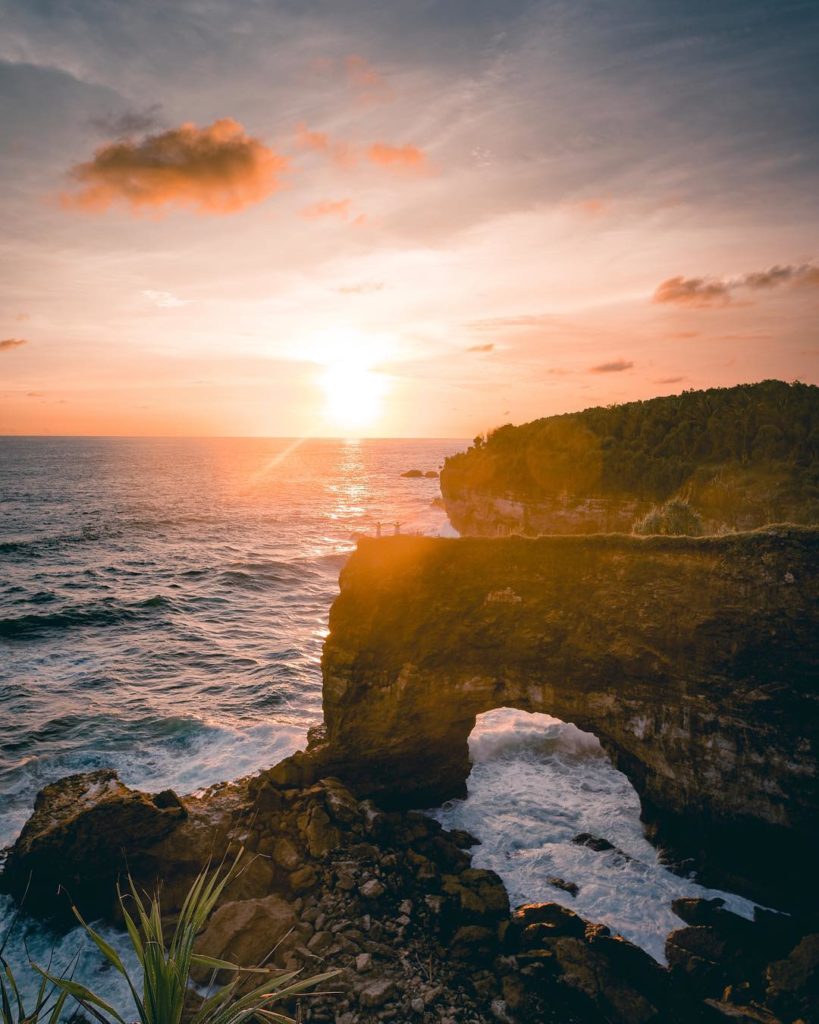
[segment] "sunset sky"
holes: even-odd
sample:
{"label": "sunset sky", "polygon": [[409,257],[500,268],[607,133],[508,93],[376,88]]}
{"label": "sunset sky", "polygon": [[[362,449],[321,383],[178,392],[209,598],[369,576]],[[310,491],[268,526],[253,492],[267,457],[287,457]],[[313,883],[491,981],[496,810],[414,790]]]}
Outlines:
{"label": "sunset sky", "polygon": [[497,0],[174,0],[0,0],[0,433],[435,436],[467,437],[493,426],[584,407],[772,377],[817,382],[819,306],[819,3],[801,2],[619,0],[612,2]]}

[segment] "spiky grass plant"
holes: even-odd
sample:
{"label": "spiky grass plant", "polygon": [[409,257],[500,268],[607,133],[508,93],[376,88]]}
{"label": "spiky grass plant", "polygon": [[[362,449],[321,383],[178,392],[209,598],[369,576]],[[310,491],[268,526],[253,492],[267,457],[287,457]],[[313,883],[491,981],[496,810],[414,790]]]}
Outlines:
{"label": "spiky grass plant", "polygon": [[13,916],[9,927],[0,945],[0,1024],[58,1024],[67,998],[67,993],[58,989],[47,977],[42,977],[33,1002],[28,1004],[20,990],[12,968],[4,955],[7,943],[17,923],[19,912],[19,908]]}
{"label": "spiky grass plant", "polygon": [[54,1024],[58,1024],[68,995],[66,991],[61,991],[45,977],[42,978],[33,1002],[27,1006],[17,984],[12,968],[0,952],[0,1024]]}
{"label": "spiky grass plant", "polygon": [[[73,909],[78,920],[105,958],[125,979],[132,994],[141,1024],[180,1024],[184,1013],[186,1024],[238,1024],[251,1019],[278,1024],[293,1024],[292,1019],[270,1008],[336,975],[336,970],[297,981],[297,972],[282,972],[263,967],[248,970],[230,962],[194,953],[194,943],[228,883],[236,874],[240,854],[228,870],[203,871],[197,877],[185,899],[168,946],[164,939],[159,895],[144,899],[129,876],[129,894],[117,893],[130,940],[143,974],[141,990],[115,949]],[[103,1024],[128,1024],[119,1012],[90,988],[69,978],[55,976],[43,968],[35,967],[46,982],[53,984],[64,995],[73,997],[84,1010]],[[190,988],[191,970],[196,965],[216,971],[230,971],[233,975],[231,980],[204,998],[196,1009],[191,1005],[200,999]],[[241,982],[247,973],[262,975],[264,979],[245,993]],[[133,906],[133,913],[128,910],[129,895]]]}

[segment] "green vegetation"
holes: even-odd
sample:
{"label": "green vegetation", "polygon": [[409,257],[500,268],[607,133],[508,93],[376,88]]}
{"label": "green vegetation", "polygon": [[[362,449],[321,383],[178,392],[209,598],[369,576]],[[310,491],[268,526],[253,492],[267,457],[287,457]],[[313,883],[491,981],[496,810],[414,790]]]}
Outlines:
{"label": "green vegetation", "polygon": [[43,977],[35,996],[33,1003],[27,1006],[18,985],[11,967],[0,952],[0,1024],[58,1024],[68,995],[66,991],[60,991],[57,986],[50,983],[47,977]]}
{"label": "green vegetation", "polygon": [[[276,1022],[280,1024],[293,1024],[292,1019],[271,1008],[336,975],[335,971],[296,981],[296,973],[263,967],[249,969],[194,952],[194,943],[228,883],[236,876],[239,856],[228,870],[203,871],[196,879],[186,898],[166,947],[159,897],[143,898],[129,878],[129,894],[118,896],[127,932],[142,972],[142,980],[133,978],[115,949],[96,931],[85,922],[75,907],[73,912],[108,963],[127,980],[141,1024],[191,1024],[240,1024],[244,1021]],[[67,975],[55,975],[48,969],[32,965],[42,978],[34,1004],[26,1010],[11,969],[0,952],[0,1024],[57,1024],[69,996],[90,1017],[104,1024],[126,1024],[126,1019],[97,993]],[[229,971],[233,979],[202,998],[190,986],[191,969],[197,965],[215,972]],[[246,978],[255,973],[264,979],[248,989]]]}
{"label": "green vegetation", "polygon": [[634,524],[633,532],[642,535],[678,535],[698,536],[703,533],[703,525],[701,516],[686,502],[680,499],[673,499],[663,505],[654,507]]}
{"label": "green vegetation", "polygon": [[[774,515],[778,508],[804,507],[803,521],[814,519],[819,508],[819,387],[771,380],[756,384],[698,391],[540,419],[520,426],[505,425],[478,439],[468,451],[447,459],[442,474],[442,491],[447,498],[472,490],[535,501],[565,494],[575,497],[630,497],[662,504],[676,494],[717,505],[759,497],[761,487]],[[719,494],[705,494],[716,485]]]}

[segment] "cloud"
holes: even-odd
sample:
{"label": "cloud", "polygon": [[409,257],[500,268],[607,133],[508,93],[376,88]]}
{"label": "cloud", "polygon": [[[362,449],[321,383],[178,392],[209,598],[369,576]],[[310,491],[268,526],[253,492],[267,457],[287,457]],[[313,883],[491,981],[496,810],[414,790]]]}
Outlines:
{"label": "cloud", "polygon": [[0,351],[10,350],[24,345],[28,343],[28,339],[8,338],[0,340]]}
{"label": "cloud", "polygon": [[281,187],[280,176],[287,166],[287,160],[245,132],[241,123],[226,117],[200,129],[192,123],[138,140],[121,140],[99,147],[90,161],[76,165],[69,173],[79,191],[60,196],[64,207],[102,212],[115,203],[124,203],[135,215],[146,209],[161,210],[168,206],[191,207],[204,214],[229,214],[262,200]]}
{"label": "cloud", "polygon": [[162,120],[160,116],[161,106],[158,102],[142,110],[132,110],[117,114],[110,113],[90,119],[90,124],[104,134],[116,138],[120,138],[146,132],[159,126]]}
{"label": "cloud", "polygon": [[300,212],[301,216],[307,219],[319,219],[331,217],[337,217],[343,220],[349,220],[352,213],[352,208],[351,199],[348,198],[339,200],[323,200],[304,208]]}
{"label": "cloud", "polygon": [[338,166],[347,169],[357,166],[363,161],[391,171],[423,171],[427,165],[426,155],[419,147],[410,144],[396,145],[379,141],[370,144],[362,148],[346,141],[333,139],[324,132],[311,130],[301,122],[296,129],[296,145],[302,149],[322,153]]}
{"label": "cloud", "polygon": [[26,393],[26,398],[41,398],[45,397],[46,393],[38,391],[31,391]]}
{"label": "cloud", "polygon": [[681,376],[672,376],[668,377],[660,378],[655,380],[655,383],[662,384],[670,384],[679,383],[685,381],[687,377]]}
{"label": "cloud", "polygon": [[194,300],[178,298],[170,292],[146,289],[142,291],[143,296],[155,305],[161,308],[178,308],[189,304]]}
{"label": "cloud", "polygon": [[819,267],[812,264],[776,265],[764,271],[752,272],[733,278],[720,279],[708,278],[685,278],[681,276],[670,278],[660,284],[654,293],[653,301],[657,303],[668,303],[695,307],[724,306],[732,301],[734,292],[743,290],[758,291],[770,290],[786,285],[799,288],[819,288]]}
{"label": "cloud", "polygon": [[17,322],[25,322],[31,319],[31,315],[26,312],[22,312],[17,314],[13,319]]}
{"label": "cloud", "polygon": [[700,307],[719,305],[725,305],[730,302],[730,289],[728,285],[722,282],[703,278],[686,278],[678,276],[666,280],[658,286],[653,296],[653,302],[663,304],[673,304]]}
{"label": "cloud", "polygon": [[426,158],[424,152],[414,145],[407,144],[398,146],[380,142],[376,142],[369,146],[366,152],[367,158],[371,163],[385,168],[399,170],[422,170],[426,164]]}
{"label": "cloud", "polygon": [[378,292],[383,290],[385,286],[383,282],[375,281],[364,281],[353,284],[341,286],[335,289],[339,294],[365,294]]}
{"label": "cloud", "polygon": [[390,89],[384,77],[375,67],[362,57],[356,54],[352,54],[347,56],[344,62],[344,67],[348,82],[361,98],[367,102],[373,102],[388,99],[390,95]]}
{"label": "cloud", "polygon": [[310,130],[302,123],[297,126],[296,133],[296,143],[300,148],[325,154],[330,159],[340,167],[348,169],[357,165],[359,161],[358,153],[352,145],[343,141],[333,140],[324,132]]}
{"label": "cloud", "polygon": [[622,359],[612,360],[589,368],[589,372],[598,374],[603,373],[614,373],[626,371],[634,367],[634,362]]}
{"label": "cloud", "polygon": [[494,343],[489,343],[485,344],[480,344],[471,346],[466,349],[467,352],[478,353],[482,353],[491,352],[495,347]]}
{"label": "cloud", "polygon": [[493,331],[523,328],[540,328],[555,325],[556,319],[552,314],[524,314],[489,318],[472,321],[466,326],[471,330],[482,331]]}

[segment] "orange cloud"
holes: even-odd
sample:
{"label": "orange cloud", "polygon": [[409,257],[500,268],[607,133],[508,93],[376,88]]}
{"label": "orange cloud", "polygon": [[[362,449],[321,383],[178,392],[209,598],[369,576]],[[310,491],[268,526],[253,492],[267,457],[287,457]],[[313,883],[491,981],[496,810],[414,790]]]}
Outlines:
{"label": "orange cloud", "polygon": [[102,212],[117,203],[124,203],[134,214],[149,209],[160,210],[168,206],[192,207],[199,212],[209,214],[231,213],[262,200],[281,187],[280,176],[287,166],[286,159],[246,133],[242,125],[231,118],[225,118],[201,129],[192,123],[138,140],[125,139],[99,147],[91,160],[74,166],[69,173],[79,190],[60,197],[65,207]]}
{"label": "orange cloud", "polygon": [[476,353],[487,353],[493,351],[494,347],[494,343],[488,343],[484,344],[479,344],[471,346],[466,349],[467,352]]}
{"label": "orange cloud", "polygon": [[398,146],[380,142],[376,142],[369,146],[366,156],[369,161],[379,166],[391,169],[421,170],[426,165],[425,153],[417,147],[409,144]]}
{"label": "orange cloud", "polygon": [[748,273],[735,278],[724,279],[672,277],[661,283],[654,293],[653,301],[659,303],[669,303],[696,307],[723,306],[731,302],[735,291],[745,289],[756,291],[770,290],[785,285],[797,288],[819,288],[819,267],[812,264],[795,265],[776,265],[764,271]]}
{"label": "orange cloud", "polygon": [[310,130],[303,124],[298,124],[296,131],[296,144],[303,149],[323,153],[340,167],[347,168],[353,167],[359,162],[359,158],[354,147],[345,141],[331,140],[326,133]]}
{"label": "orange cloud", "polygon": [[663,281],[657,288],[652,301],[656,303],[686,305],[697,307],[702,307],[727,304],[730,300],[730,288],[723,282],[701,278],[686,278],[678,276]]}
{"label": "orange cloud", "polygon": [[361,99],[370,102],[387,99],[390,94],[389,86],[383,76],[370,63],[360,56],[353,54],[346,58],[344,64],[346,75],[351,86],[358,92]]}
{"label": "orange cloud", "polygon": [[14,348],[22,346],[28,343],[27,339],[8,338],[0,340],[0,351],[10,350]]}
{"label": "orange cloud", "polygon": [[589,372],[597,374],[604,373],[609,373],[622,372],[633,368],[635,363],[622,359],[618,359],[590,367]]}
{"label": "orange cloud", "polygon": [[305,208],[300,211],[301,215],[307,219],[319,219],[329,217],[337,217],[344,220],[348,220],[352,212],[350,198],[339,200],[323,200]]}
{"label": "orange cloud", "polygon": [[426,156],[420,148],[409,144],[397,145],[381,142],[375,142],[362,149],[348,142],[332,139],[324,132],[310,130],[302,123],[296,127],[296,144],[302,149],[322,153],[339,166],[349,168],[356,166],[363,160],[389,170],[407,170],[416,171],[424,169],[426,165]]}

